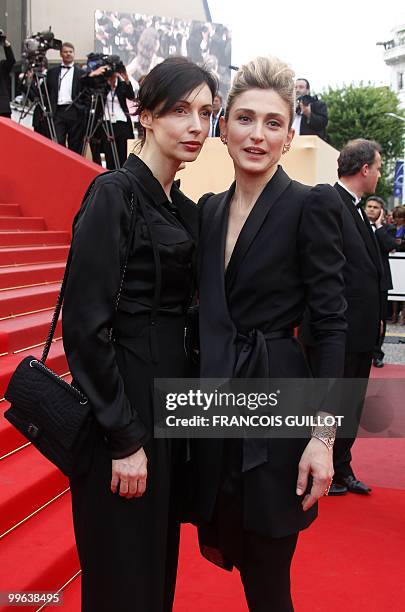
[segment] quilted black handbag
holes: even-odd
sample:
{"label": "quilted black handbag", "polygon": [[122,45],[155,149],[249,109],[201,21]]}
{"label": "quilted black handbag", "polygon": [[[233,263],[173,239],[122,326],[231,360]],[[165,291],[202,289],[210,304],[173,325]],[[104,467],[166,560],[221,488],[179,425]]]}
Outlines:
{"label": "quilted black handbag", "polygon": [[[72,256],[72,249],[70,249],[63,280],[42,356],[40,360],[32,356],[28,356],[19,364],[10,380],[4,397],[12,404],[3,416],[26,437],[42,454],[59,468],[67,476],[78,475],[87,471],[91,459],[93,447],[94,421],[88,399],[77,389],[68,383],[45,365],[61,309]],[[116,310],[118,306],[128,258],[131,240],[129,238],[120,285],[116,300]],[[132,194],[131,205],[130,237],[132,233],[134,218],[134,198]],[[84,201],[91,191],[91,186],[85,196]]]}

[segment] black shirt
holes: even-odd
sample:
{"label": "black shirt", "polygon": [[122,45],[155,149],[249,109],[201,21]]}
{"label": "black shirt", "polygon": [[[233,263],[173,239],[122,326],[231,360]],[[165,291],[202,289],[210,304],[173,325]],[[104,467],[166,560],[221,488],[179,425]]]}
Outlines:
{"label": "black shirt", "polygon": [[[156,276],[156,263],[148,228],[141,211],[146,210],[159,255],[162,283],[157,315],[184,316],[191,292],[192,266],[195,243],[192,237],[198,224],[197,207],[173,185],[171,192],[172,203],[169,202],[160,184],[146,165],[134,155],[130,155],[124,167],[130,176],[130,181],[121,170],[98,176],[90,193],[83,202],[72,240],[72,262],[66,287],[63,310],[63,342],[71,373],[89,400],[97,420],[107,434],[109,448],[113,457],[125,456],[138,447],[146,434],[144,426],[125,394],[124,383],[117,364],[114,345],[109,336],[110,327],[116,330],[119,317],[126,319],[126,333],[133,334],[140,325],[142,334],[148,335],[148,315],[152,308]],[[129,239],[131,246],[117,313],[116,298],[120,287]],[[133,192],[135,223],[133,235],[129,237],[131,222],[131,196]],[[144,358],[150,361],[150,356],[145,352]]]}

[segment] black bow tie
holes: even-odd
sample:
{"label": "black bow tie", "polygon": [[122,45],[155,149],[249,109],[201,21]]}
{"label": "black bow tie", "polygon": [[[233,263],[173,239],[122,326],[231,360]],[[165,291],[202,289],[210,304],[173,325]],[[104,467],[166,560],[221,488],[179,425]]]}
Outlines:
{"label": "black bow tie", "polygon": [[356,203],[354,199],[354,202],[356,206],[357,209],[362,210],[362,203],[360,199],[360,201]]}
{"label": "black bow tie", "polygon": [[61,65],[61,68],[68,70],[72,68],[72,66],[69,66]]}

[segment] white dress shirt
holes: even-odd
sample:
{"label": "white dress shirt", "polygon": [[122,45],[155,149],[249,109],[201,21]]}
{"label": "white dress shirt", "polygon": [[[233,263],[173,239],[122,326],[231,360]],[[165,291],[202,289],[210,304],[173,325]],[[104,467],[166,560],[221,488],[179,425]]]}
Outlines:
{"label": "white dress shirt", "polygon": [[295,113],[294,121],[293,122],[292,127],[295,131],[295,134],[300,135],[300,129],[301,125],[302,115],[301,113]]}
{"label": "white dress shirt", "polygon": [[347,193],[352,197],[353,201],[353,205],[355,206],[358,213],[363,222],[364,222],[364,217],[363,219],[362,211],[357,207],[358,203],[362,200],[358,196],[349,190],[346,185],[344,185],[339,179],[337,182],[342,188],[346,190]]}
{"label": "white dress shirt", "polygon": [[110,119],[112,123],[116,123],[118,121],[127,122],[127,117],[122,109],[119,101],[116,95],[116,89],[110,89],[110,90],[106,98],[105,105],[104,120],[109,120]]}
{"label": "white dress shirt", "polygon": [[62,64],[60,73],[59,77],[58,90],[58,105],[66,105],[72,103],[72,92],[74,69],[74,65],[73,62],[70,66],[66,66]]}
{"label": "white dress shirt", "polygon": [[215,137],[216,135],[216,131],[217,125],[219,121],[221,113],[223,109],[222,106],[218,111],[216,115],[215,116],[212,112],[210,119],[210,124],[209,137]]}

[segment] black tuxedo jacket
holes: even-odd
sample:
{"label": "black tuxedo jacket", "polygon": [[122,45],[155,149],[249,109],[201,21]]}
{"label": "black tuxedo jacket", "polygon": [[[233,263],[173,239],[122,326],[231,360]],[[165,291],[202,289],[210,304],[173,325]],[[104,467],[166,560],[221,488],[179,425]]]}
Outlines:
{"label": "black tuxedo jacket", "polygon": [[[56,111],[58,99],[59,87],[59,82],[61,70],[61,65],[48,69],[46,81],[48,89],[51,107],[53,113]],[[82,89],[82,82],[83,70],[78,66],[74,64],[73,71],[74,69],[72,88],[72,101],[77,100],[74,105],[80,110],[82,110],[81,98],[77,99]]]}
{"label": "black tuxedo jacket", "polygon": [[[226,272],[224,268],[225,243],[229,208],[235,184],[229,191],[207,198],[202,208],[199,270],[201,373],[202,378],[225,378],[239,376],[235,370],[238,359],[238,334],[249,336],[254,345],[259,338],[281,330],[291,330],[300,323],[306,306],[311,311],[311,324],[319,352],[321,366],[316,375],[320,377],[339,377],[343,370],[346,323],[343,277],[342,272],[344,264],[341,233],[342,203],[332,186],[322,185],[311,188],[291,180],[280,166],[263,191],[241,230]],[[278,537],[296,532],[309,525],[316,515],[316,507],[303,513],[300,499],[295,493],[299,460],[308,440],[272,440],[264,440],[267,446],[267,458],[260,465],[244,472],[244,525],[246,529]],[[215,502],[220,476],[222,449],[222,440],[194,440],[192,450],[198,486],[195,497],[196,522],[209,520]],[[294,337],[266,340],[259,365],[264,377],[307,378],[310,374],[301,346]]]}
{"label": "black tuxedo jacket", "polygon": [[380,249],[383,268],[383,274],[381,284],[381,288],[383,292],[386,292],[393,288],[391,271],[389,261],[389,253],[398,248],[398,245],[395,240],[394,236],[390,232],[388,227],[383,225],[383,226],[375,231],[375,235]]}
{"label": "black tuxedo jacket", "polygon": [[11,112],[10,105],[10,96],[11,92],[10,83],[10,79],[9,75],[15,63],[15,58],[11,46],[4,46],[5,59],[0,61],[0,113],[5,114]]}
{"label": "black tuxedo jacket", "polygon": [[[343,250],[346,261],[343,271],[347,304],[346,316],[348,324],[346,347],[347,353],[355,353],[372,351],[378,339],[379,333],[381,310],[381,297],[380,293],[383,289],[383,274],[380,250],[371,226],[363,210],[363,221],[355,207],[352,196],[336,182],[335,187],[343,203],[342,219]],[[310,346],[314,345],[314,340],[311,336],[306,317],[304,322],[300,329],[300,339],[306,344]]]}

